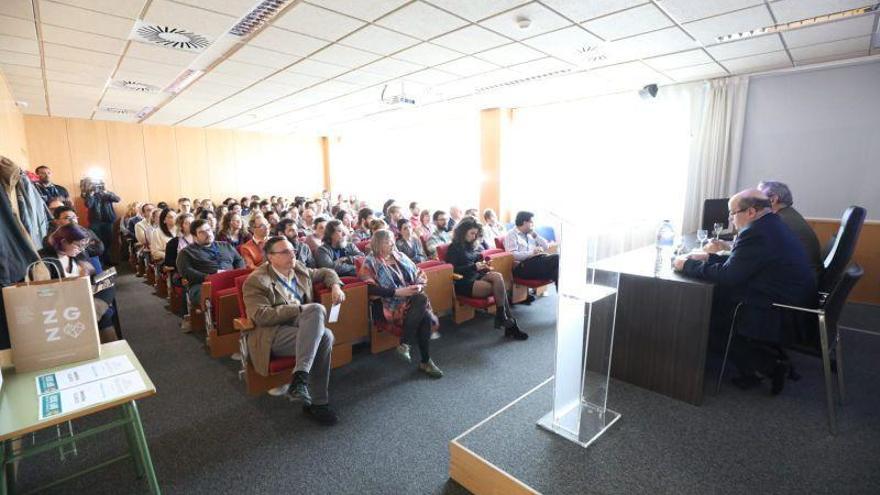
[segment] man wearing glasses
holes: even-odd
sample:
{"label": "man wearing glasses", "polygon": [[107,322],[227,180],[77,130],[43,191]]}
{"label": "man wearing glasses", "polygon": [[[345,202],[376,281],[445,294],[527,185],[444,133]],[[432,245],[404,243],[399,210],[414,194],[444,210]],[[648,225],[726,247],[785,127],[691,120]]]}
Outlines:
{"label": "man wearing glasses", "polygon": [[729,201],[729,217],[738,234],[729,255],[699,253],[678,257],[674,262],[675,270],[692,277],[716,283],[713,313],[713,326],[710,340],[717,339],[723,350],[737,304],[744,303],[738,310],[736,332],[730,344],[730,358],[741,374],[733,382],[742,388],[757,386],[764,378],[772,378],[771,390],[774,395],[780,393],[791,364],[776,350],[791,340],[783,325],[782,312],[770,308],[773,303],[815,308],[818,295],[816,281],[805,251],[799,240],[777,215],[773,214],[770,199],[758,189],[749,189],[734,195]]}
{"label": "man wearing glasses", "polygon": [[337,414],[329,407],[328,392],[332,348],[334,343],[333,333],[324,326],[326,311],[323,305],[313,300],[313,287],[317,282],[331,288],[332,305],[341,304],[345,299],[340,280],[334,270],[325,268],[311,269],[295,258],[296,254],[293,245],[283,236],[273,236],[264,243],[265,258],[269,261],[255,269],[247,279],[242,290],[248,318],[254,323],[255,329],[247,338],[249,357],[256,372],[268,376],[270,356],[295,356],[296,362],[288,394],[290,400],[302,402],[305,414],[320,424],[333,425],[338,421]]}
{"label": "man wearing glasses", "polygon": [[[52,234],[54,230],[66,225],[73,224],[78,224],[78,217],[74,209],[69,206],[59,206],[53,210],[53,230],[43,239],[43,247],[48,247],[52,245]],[[85,250],[86,253],[89,258],[97,257],[101,257],[105,248],[103,243],[94,232],[89,229],[83,228],[89,237]]]}
{"label": "man wearing glasses", "polygon": [[244,268],[245,262],[236,250],[228,243],[215,241],[212,226],[209,220],[199,219],[192,222],[190,229],[194,242],[188,245],[178,253],[176,264],[178,271],[188,284],[188,293],[191,304],[196,305],[200,302],[201,286],[207,276],[216,273],[232,269]]}

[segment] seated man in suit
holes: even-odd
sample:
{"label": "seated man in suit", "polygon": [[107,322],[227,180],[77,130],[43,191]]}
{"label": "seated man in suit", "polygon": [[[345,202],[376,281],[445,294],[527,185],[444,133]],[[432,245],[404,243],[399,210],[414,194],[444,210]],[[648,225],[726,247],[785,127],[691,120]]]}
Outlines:
{"label": "seated man in suit", "polygon": [[744,303],[738,310],[736,335],[731,343],[729,356],[740,372],[734,383],[744,388],[755,386],[765,377],[772,377],[772,391],[775,395],[781,391],[790,366],[775,350],[776,346],[786,343],[790,337],[783,329],[783,311],[771,308],[772,303],[811,307],[817,304],[817,285],[802,245],[792,232],[772,210],[770,200],[758,189],[749,189],[734,195],[729,201],[729,213],[731,222],[739,233],[728,256],[704,253],[692,254],[675,258],[674,269],[689,276],[717,283],[714,305],[712,338],[725,342],[737,304]]}
{"label": "seated man in suit", "polygon": [[770,201],[772,210],[779,216],[783,223],[789,227],[798,239],[804,248],[810,265],[818,279],[823,270],[820,245],[816,234],[803,217],[793,206],[793,200],[791,192],[786,184],[774,181],[762,181],[757,188],[766,195]]}
{"label": "seated man in suit", "polygon": [[[284,236],[273,236],[264,243],[265,258],[269,261],[254,270],[248,277],[242,289],[247,315],[257,328],[246,339],[251,362],[257,372],[264,376],[269,374],[270,356],[295,356],[296,362],[288,394],[292,400],[304,402],[303,410],[310,417],[321,424],[332,425],[339,419],[329,405],[328,392],[332,348],[334,341],[333,333],[324,326],[326,311],[323,305],[313,301],[313,283],[321,283],[331,288],[332,304],[338,304],[345,300],[340,279],[332,269],[310,269],[296,259],[294,248]],[[311,395],[308,389],[311,381]]]}

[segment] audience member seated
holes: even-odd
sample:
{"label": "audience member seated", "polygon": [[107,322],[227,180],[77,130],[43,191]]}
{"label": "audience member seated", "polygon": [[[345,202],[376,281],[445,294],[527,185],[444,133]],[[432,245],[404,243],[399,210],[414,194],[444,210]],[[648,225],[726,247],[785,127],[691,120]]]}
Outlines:
{"label": "audience member seated", "polygon": [[[53,265],[57,271],[49,270],[51,278],[67,278],[93,275],[96,271],[85,251],[90,241],[90,236],[86,229],[73,222],[58,228],[51,237],[52,244],[40,250],[39,254],[43,260]],[[93,295],[96,316],[101,342],[111,342],[117,340],[117,335],[112,322],[112,315],[110,308],[115,297],[115,287],[110,287]]]}
{"label": "audience member seated", "polygon": [[[130,202],[127,206],[119,225],[120,233],[124,238],[131,239],[135,238],[133,227],[140,219],[139,215],[140,209],[140,203],[136,202]],[[54,212],[54,209],[50,210]]]}
{"label": "audience member seated", "polygon": [[305,242],[312,251],[313,255],[315,255],[318,248],[322,245],[327,221],[325,217],[322,216],[315,219],[312,225],[312,234],[305,237]]}
{"label": "audience member seated", "polygon": [[478,209],[474,208],[470,208],[466,210],[465,209],[464,216],[469,216],[479,221],[479,214]]}
{"label": "audience member seated", "polygon": [[[397,347],[397,355],[407,363],[411,362],[410,348],[415,340],[418,345],[421,359],[418,369],[433,378],[441,378],[443,373],[430,358],[431,332],[439,328],[439,323],[424,292],[427,281],[427,277],[411,260],[394,249],[394,236],[390,231],[382,229],[374,233],[370,242],[371,254],[366,257],[358,275],[364,281],[368,283],[368,295],[380,297],[381,305],[371,305],[374,321],[384,321],[391,325],[390,330],[400,329],[401,344]],[[401,223],[409,221],[401,218]]]}
{"label": "audience member seated", "polygon": [[334,216],[335,219],[339,220],[346,229],[349,234],[349,240],[351,240],[351,233],[355,227],[354,223],[354,219],[349,211],[344,209],[340,209]]}
{"label": "audience member seated", "polygon": [[427,257],[424,252],[422,247],[422,243],[420,239],[414,235],[411,223],[408,219],[401,218],[398,222],[399,237],[396,242],[396,246],[398,250],[407,256],[416,264],[426,261]]}
{"label": "audience member seated", "polygon": [[46,203],[47,208],[51,211],[58,207],[63,206],[72,206],[72,201],[66,201],[60,197],[51,197]]}
{"label": "audience member seated", "polygon": [[507,289],[501,274],[492,270],[491,264],[483,260],[483,255],[478,247],[481,236],[481,225],[474,219],[470,217],[464,217],[458,222],[446,255],[446,262],[453,264],[455,274],[461,275],[461,279],[454,281],[455,293],[467,297],[482,298],[494,296],[496,308],[495,321],[495,328],[505,328],[505,336],[520,340],[524,340],[528,338],[527,334],[519,329],[516,319],[512,316],[507,296]]}
{"label": "audience member seated", "polygon": [[289,218],[281,221],[276,228],[275,235],[282,235],[287,238],[293,247],[295,254],[296,260],[302,263],[309,268],[316,268],[314,257],[310,248],[305,243],[300,241],[299,239],[295,221]]}
{"label": "audience member seated", "polygon": [[431,221],[431,214],[429,210],[425,209],[420,211],[419,218],[419,223],[412,223],[414,232],[423,242],[427,242],[428,238],[433,234],[433,227]]}
{"label": "audience member seated", "polygon": [[757,188],[769,198],[773,212],[777,214],[785,225],[793,232],[803,246],[810,264],[818,280],[824,270],[820,245],[816,234],[804,218],[793,206],[793,198],[789,187],[784,183],[773,181],[762,181]]}
{"label": "audience member seated", "polygon": [[426,250],[426,254],[432,258],[437,258],[437,246],[450,243],[452,239],[452,236],[448,228],[449,223],[448,222],[446,213],[441,210],[436,210],[433,215],[433,232],[427,240],[425,244]]}
{"label": "audience member seated", "polygon": [[421,210],[418,203],[414,201],[409,204],[410,218],[409,218],[411,226],[414,228],[420,225],[420,220]]}
{"label": "audience member seated", "polygon": [[495,238],[504,236],[507,234],[507,230],[503,224],[499,222],[496,214],[494,210],[490,208],[486,208],[483,213],[483,238],[490,247],[495,247]]}
{"label": "audience member seated", "polygon": [[281,220],[280,216],[274,211],[270,211],[265,214],[266,219],[269,223],[271,229],[274,229]]}
{"label": "audience member seated", "polygon": [[[63,226],[71,224],[78,224],[78,217],[74,209],[69,206],[61,206],[53,210],[53,230],[43,240],[43,247],[51,247],[53,244],[52,237],[54,230]],[[103,253],[105,248],[102,242],[93,231],[83,228],[89,239],[86,249],[86,254],[88,258],[96,257],[100,258]]]}
{"label": "audience member seated", "polygon": [[448,221],[446,226],[448,231],[452,232],[456,224],[462,219],[463,215],[461,209],[457,206],[450,206]]}
{"label": "audience member seated", "polygon": [[141,209],[143,219],[135,225],[135,233],[138,250],[138,258],[142,263],[146,264],[150,258],[150,242],[153,232],[157,226],[158,216],[154,223],[154,212],[158,211],[154,205],[150,203],[145,203]]}
{"label": "audience member seated", "polygon": [[[190,227],[195,217],[190,213],[180,213],[176,219],[175,224],[177,235],[166,243],[165,252],[164,267],[176,270],[178,253],[194,242]],[[173,282],[177,281],[173,279]]]}
{"label": "audience member seated", "polygon": [[387,224],[384,220],[376,218],[371,221],[369,226],[371,235],[377,231],[384,229],[389,229]]}
{"label": "audience member seated", "polygon": [[356,276],[355,262],[355,258],[364,254],[355,245],[347,241],[347,233],[344,226],[337,220],[332,220],[325,225],[324,230],[323,243],[315,252],[316,265],[321,268],[332,268],[340,277],[345,276]]}
{"label": "audience member seated", "polygon": [[154,229],[151,235],[150,242],[151,249],[150,251],[151,257],[154,262],[163,262],[164,264],[167,243],[177,236],[176,225],[176,221],[177,213],[171,209],[165,209],[159,214],[158,228]]}
{"label": "audience member seated", "polygon": [[307,207],[303,209],[300,219],[300,222],[298,226],[298,230],[303,233],[307,236],[312,234],[312,228],[315,220],[316,214],[312,208]]}
{"label": "audience member seated", "polygon": [[240,248],[240,252],[245,262],[247,268],[253,269],[262,264],[264,260],[263,249],[265,243],[269,236],[270,228],[269,223],[262,215],[255,215],[250,218],[249,227],[254,235],[244,244]]}
{"label": "audience member seated", "polygon": [[71,199],[67,189],[62,186],[52,183],[52,171],[47,165],[42,165],[36,168],[35,172],[40,179],[35,183],[36,189],[47,205],[52,198],[61,198],[65,203],[69,203]]}
{"label": "audience member seated", "polygon": [[391,205],[387,210],[387,214],[385,220],[389,227],[389,230],[397,237],[399,236],[398,223],[403,217],[403,215],[401,207],[397,205]]}
{"label": "audience member seated", "polygon": [[518,278],[551,280],[558,285],[558,272],[559,258],[558,254],[550,254],[546,252],[551,244],[534,231],[533,213],[525,211],[519,211],[515,219],[515,228],[511,229],[506,236],[504,242],[505,251],[512,253],[515,261],[513,275]]}
{"label": "audience member seated", "polygon": [[268,262],[255,269],[247,279],[242,289],[247,315],[256,328],[247,338],[249,357],[256,372],[264,376],[269,375],[269,363],[272,356],[295,356],[295,366],[288,394],[291,399],[303,403],[303,410],[307,415],[321,424],[332,425],[338,421],[337,415],[329,406],[328,390],[334,337],[332,332],[324,326],[326,311],[323,305],[313,300],[313,284],[320,283],[331,288],[332,304],[342,303],[345,298],[339,278],[332,269],[310,269],[295,260],[293,247],[284,237],[276,236],[267,240],[264,247]]}
{"label": "audience member seated", "polygon": [[177,202],[178,206],[178,213],[180,214],[189,213],[193,213],[192,203],[189,198],[185,197],[180,197]]}
{"label": "audience member seated", "polygon": [[739,310],[735,335],[730,343],[729,357],[740,373],[733,381],[740,387],[749,388],[758,385],[764,378],[771,377],[771,392],[777,394],[782,390],[790,365],[774,347],[788,343],[790,336],[783,325],[783,312],[770,307],[774,303],[806,307],[816,307],[818,296],[817,282],[803,246],[794,233],[784,223],[779,215],[772,214],[770,199],[756,188],[736,193],[729,201],[730,220],[739,233],[728,256],[705,253],[690,254],[676,258],[674,268],[688,276],[716,283],[710,341],[716,349],[724,350],[736,306],[741,302],[745,303]]}
{"label": "audience member seated", "polygon": [[217,218],[213,210],[211,209],[204,209],[196,215],[196,219],[202,219],[207,221],[211,227],[211,230],[216,233],[218,229]]}
{"label": "audience member seated", "polygon": [[189,299],[194,306],[200,302],[201,286],[207,276],[222,271],[244,267],[244,261],[237,251],[228,243],[215,241],[213,228],[207,219],[198,219],[191,224],[191,233],[195,241],[178,252],[177,261],[177,269],[180,275],[187,282]]}
{"label": "audience member seated", "polygon": [[222,242],[226,242],[236,248],[244,244],[250,239],[251,235],[248,231],[243,228],[244,224],[241,215],[233,211],[229,211],[222,217],[220,229],[217,239]]}
{"label": "audience member seated", "polygon": [[357,242],[369,239],[372,234],[370,230],[370,222],[375,219],[373,210],[369,208],[361,208],[358,212],[357,222],[356,227],[352,234],[352,238],[353,242]]}

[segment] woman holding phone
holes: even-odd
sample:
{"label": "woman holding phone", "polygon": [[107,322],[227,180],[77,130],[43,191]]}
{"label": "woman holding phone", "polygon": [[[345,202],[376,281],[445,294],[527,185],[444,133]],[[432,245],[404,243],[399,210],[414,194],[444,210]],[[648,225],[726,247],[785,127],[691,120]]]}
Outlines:
{"label": "woman holding phone", "polygon": [[432,378],[441,378],[443,373],[430,358],[430,344],[431,332],[440,326],[438,319],[434,314],[424,290],[427,280],[425,274],[407,257],[396,250],[393,233],[386,229],[380,229],[373,234],[370,244],[371,250],[358,272],[359,278],[368,284],[368,294],[372,297],[378,297],[381,304],[371,305],[374,321],[390,332],[401,336],[401,342],[396,351],[398,356],[407,362],[411,362],[410,349],[413,340],[417,341],[421,358],[418,369]]}

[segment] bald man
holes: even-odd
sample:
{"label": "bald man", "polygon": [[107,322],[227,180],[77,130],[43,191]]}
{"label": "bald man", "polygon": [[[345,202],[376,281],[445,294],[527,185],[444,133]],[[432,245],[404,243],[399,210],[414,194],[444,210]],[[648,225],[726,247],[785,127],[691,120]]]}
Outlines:
{"label": "bald man", "polygon": [[730,358],[741,374],[733,381],[740,387],[749,388],[758,384],[765,378],[772,378],[771,391],[775,394],[781,392],[790,365],[775,348],[791,340],[784,328],[782,311],[771,308],[771,303],[815,307],[817,303],[817,288],[814,274],[803,246],[795,235],[771,209],[771,202],[765,194],[756,189],[747,189],[733,196],[729,202],[729,217],[738,234],[729,255],[701,253],[676,258],[674,268],[688,276],[714,282],[717,288],[713,311],[713,338],[725,344],[736,305],[741,302],[745,303],[739,311],[736,336],[731,344]]}

